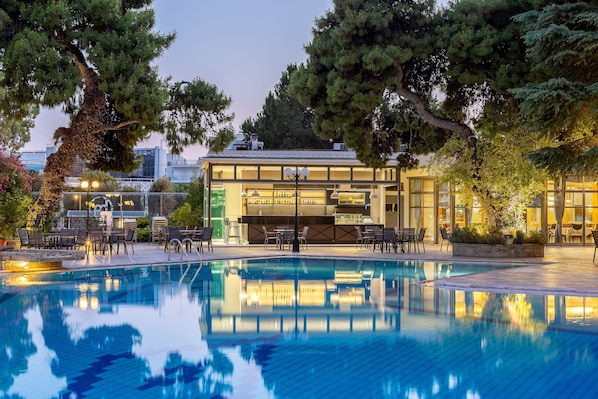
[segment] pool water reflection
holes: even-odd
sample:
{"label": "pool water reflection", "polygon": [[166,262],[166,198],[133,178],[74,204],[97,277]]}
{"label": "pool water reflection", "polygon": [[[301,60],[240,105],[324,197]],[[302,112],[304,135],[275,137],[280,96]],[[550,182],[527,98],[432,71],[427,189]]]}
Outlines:
{"label": "pool water reflection", "polygon": [[13,275],[0,279],[0,392],[16,398],[89,398],[112,397],[143,398],[308,398],[335,397],[357,398],[436,397],[488,398],[503,397],[587,397],[593,395],[598,362],[598,298],[587,298],[455,291],[421,286],[420,281],[491,270],[497,267],[483,264],[352,260],[346,259],[274,258],[176,265]]}

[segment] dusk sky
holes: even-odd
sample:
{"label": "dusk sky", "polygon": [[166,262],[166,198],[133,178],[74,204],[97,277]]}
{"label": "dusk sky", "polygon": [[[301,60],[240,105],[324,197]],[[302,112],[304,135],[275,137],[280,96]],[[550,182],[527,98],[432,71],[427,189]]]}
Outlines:
{"label": "dusk sky", "polygon": [[[307,57],[303,47],[312,40],[311,31],[316,19],[332,8],[332,0],[218,0],[155,0],[153,6],[156,11],[157,30],[164,33],[176,31],[177,37],[171,48],[157,61],[161,76],[172,76],[174,80],[191,80],[197,77],[215,85],[233,100],[230,110],[235,114],[234,126],[237,131],[243,121],[250,117],[254,117],[260,112],[266,96],[279,81],[282,73],[290,63],[303,63]],[[66,126],[68,118],[57,111],[43,111],[38,118],[30,141],[23,149],[32,151],[41,150],[51,143],[54,130],[60,126]],[[184,151],[183,156],[191,160],[205,154],[205,149],[195,146]],[[150,140],[139,143],[140,147],[160,146],[160,135],[154,135]]]}

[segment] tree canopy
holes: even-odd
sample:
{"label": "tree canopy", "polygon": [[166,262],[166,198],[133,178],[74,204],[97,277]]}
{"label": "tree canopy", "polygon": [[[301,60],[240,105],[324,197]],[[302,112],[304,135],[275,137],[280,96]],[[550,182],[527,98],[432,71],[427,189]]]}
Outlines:
{"label": "tree canopy", "polygon": [[[7,151],[11,152],[16,151],[23,147],[30,139],[30,130],[34,125],[34,120],[38,113],[38,108],[30,105],[27,111],[21,112],[20,107],[26,108],[28,104],[24,104],[16,109],[12,109],[12,105],[8,107],[0,107],[0,147]],[[0,104],[8,105],[7,90],[0,86]],[[3,75],[0,69],[0,81]]]}
{"label": "tree canopy", "polygon": [[267,149],[316,149],[331,148],[329,140],[324,140],[315,135],[313,128],[313,112],[288,94],[288,89],[292,74],[297,70],[296,64],[290,64],[282,74],[281,78],[274,88],[274,92],[270,92],[266,98],[261,112],[254,118],[250,118],[243,122],[241,129],[246,133],[256,133]]}
{"label": "tree canopy", "polygon": [[[305,47],[309,58],[292,77],[290,91],[304,105],[314,110],[316,133],[322,137],[332,138],[344,135],[346,143],[355,150],[359,160],[371,167],[383,166],[388,158],[407,145],[408,152],[416,152],[410,145],[418,142],[417,152],[436,151],[453,169],[444,174],[443,179],[450,179],[468,189],[490,214],[491,223],[499,223],[500,216],[507,212],[504,205],[519,195],[521,188],[529,184],[530,162],[514,162],[523,169],[514,174],[510,164],[498,161],[490,175],[483,157],[506,152],[491,148],[500,144],[532,152],[536,143],[522,127],[523,119],[519,117],[519,104],[510,89],[521,86],[530,81],[533,74],[526,59],[522,25],[513,20],[514,15],[540,8],[542,1],[464,0],[451,3],[445,8],[438,8],[434,0],[353,0],[347,1],[335,0],[334,9],[316,21],[312,42]],[[496,191],[506,183],[512,186],[506,191]],[[521,158],[525,155],[517,152],[515,156]]]}
{"label": "tree canopy", "polygon": [[525,118],[530,129],[549,139],[551,145],[537,151],[531,156],[537,165],[547,169],[552,175],[589,171],[598,172],[598,4],[585,2],[552,4],[540,10],[531,10],[514,18],[525,27],[525,43],[527,47],[527,58],[530,62],[535,73],[535,80],[522,87],[511,90],[521,102],[521,113]]}
{"label": "tree canopy", "polygon": [[115,1],[95,0],[31,1],[5,0],[0,10],[0,86],[4,91],[5,101],[0,103],[0,112],[9,118],[27,118],[37,106],[59,107],[71,117],[69,126],[57,129],[53,135],[59,150],[47,159],[44,182],[35,210],[49,216],[61,194],[64,176],[68,175],[77,155],[92,169],[127,171],[137,166],[133,151],[134,145],[154,131],[164,133],[172,152],[179,153],[185,145],[198,143],[210,146],[210,135],[215,135],[219,147],[233,139],[233,133],[226,127],[233,117],[225,112],[231,100],[214,86],[198,78],[185,82],[172,82],[169,77],[161,78],[154,63],[175,39],[175,34],[161,34],[154,30],[155,19],[150,0],[127,0]]}

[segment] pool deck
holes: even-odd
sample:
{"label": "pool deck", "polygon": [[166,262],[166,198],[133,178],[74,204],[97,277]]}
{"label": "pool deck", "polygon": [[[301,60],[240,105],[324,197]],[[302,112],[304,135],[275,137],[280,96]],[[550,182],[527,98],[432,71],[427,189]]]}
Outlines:
{"label": "pool deck", "polygon": [[[452,256],[452,248],[440,250],[440,245],[425,244],[426,253],[387,253],[373,252],[371,248],[358,248],[354,245],[309,245],[309,249],[301,249],[300,254],[292,253],[289,249],[279,250],[272,245],[266,249],[260,244],[251,245],[227,244],[215,240],[213,253],[205,251],[201,254],[203,261],[215,260],[283,256],[336,257],[345,257],[365,259],[404,260],[521,264],[525,267],[501,269],[485,273],[453,277],[423,284],[446,288],[473,291],[488,291],[583,296],[598,296],[598,258],[596,263],[592,262],[594,246],[546,246],[544,258],[506,259],[468,258]],[[179,263],[186,263],[188,259],[173,251],[169,255],[163,247],[153,243],[136,243],[134,247],[135,255],[129,247],[129,255],[125,255],[122,247],[118,255],[91,255],[88,259],[63,262],[63,269],[73,269],[116,267],[150,264]],[[196,262],[200,259],[196,253],[190,253],[191,262]]]}

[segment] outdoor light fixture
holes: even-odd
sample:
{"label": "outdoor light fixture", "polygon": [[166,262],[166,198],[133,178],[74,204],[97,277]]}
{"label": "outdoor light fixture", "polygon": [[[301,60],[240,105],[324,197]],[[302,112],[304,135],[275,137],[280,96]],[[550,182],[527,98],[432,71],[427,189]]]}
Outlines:
{"label": "outdoor light fixture", "polygon": [[258,198],[256,197],[260,197],[260,195],[258,191],[257,190],[256,188],[251,195],[251,197]]}
{"label": "outdoor light fixture", "polygon": [[241,198],[245,198],[249,196],[248,195],[246,191],[242,191],[242,193],[240,195]]}
{"label": "outdoor light fixture", "polygon": [[373,188],[372,186],[370,190],[371,191],[370,198],[374,199],[378,198],[378,196],[376,192]]}
{"label": "outdoor light fixture", "polygon": [[309,171],[307,167],[302,168],[300,171],[298,167],[293,168],[285,168],[284,173],[286,177],[290,180],[294,180],[295,184],[295,205],[294,228],[293,252],[299,252],[298,224],[298,184],[299,180],[306,180],[309,174]]}

